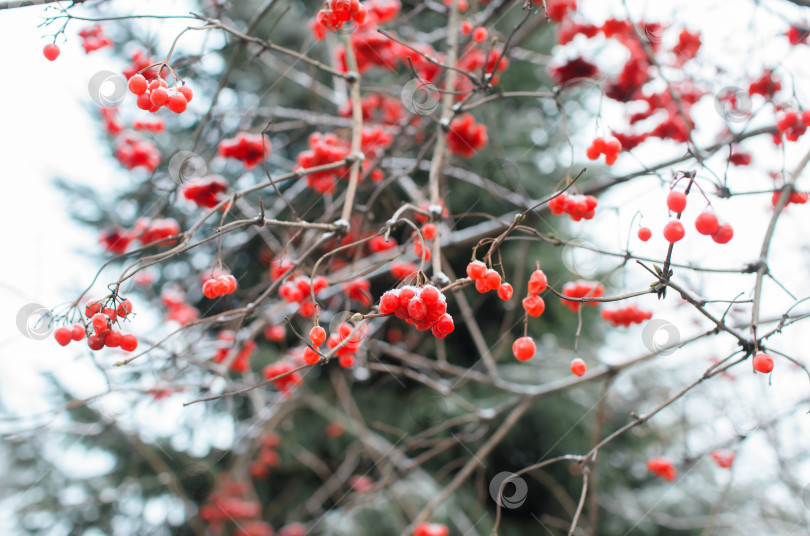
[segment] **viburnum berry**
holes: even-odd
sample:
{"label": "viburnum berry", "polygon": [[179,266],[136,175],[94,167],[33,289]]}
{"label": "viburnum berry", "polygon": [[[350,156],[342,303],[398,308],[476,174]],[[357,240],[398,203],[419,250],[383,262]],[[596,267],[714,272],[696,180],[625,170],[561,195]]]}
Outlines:
{"label": "viburnum berry", "polygon": [[435,225],[431,223],[426,223],[421,229],[421,233],[423,237],[427,240],[433,240],[437,234],[437,230]]}
{"label": "viburnum berry", "polygon": [[103,333],[109,329],[110,321],[109,317],[103,313],[97,313],[92,316],[91,320],[94,330],[97,334]]}
{"label": "viburnum berry", "polygon": [[772,358],[768,354],[761,352],[754,357],[753,362],[753,366],[756,371],[764,374],[768,374],[772,371],[774,367],[774,363]]}
{"label": "viburnum berry", "polygon": [[92,350],[96,351],[101,350],[104,346],[104,338],[96,334],[94,334],[87,337],[88,347]]}
{"label": "viburnum berry", "polygon": [[120,344],[121,349],[130,352],[134,351],[138,345],[138,341],[135,335],[131,334],[126,334],[121,337]]}
{"label": "viburnum berry", "polygon": [[545,303],[543,299],[539,296],[533,295],[529,295],[522,300],[522,305],[527,314],[532,317],[538,317],[542,315],[545,309]]}
{"label": "viburnum berry", "polygon": [[189,86],[183,85],[176,90],[185,97],[187,103],[192,101],[193,96],[193,92]]}
{"label": "viburnum berry", "polygon": [[54,336],[56,341],[62,346],[65,346],[70,343],[73,339],[72,330],[66,327],[62,327],[55,330]]}
{"label": "viburnum berry", "polygon": [[672,462],[666,458],[651,458],[647,463],[647,467],[650,472],[668,481],[674,480],[677,476],[677,472]]}
{"label": "viburnum berry", "polygon": [[319,346],[323,344],[326,340],[326,333],[323,327],[319,326],[315,326],[309,331],[309,336],[310,340],[315,347]]}
{"label": "viburnum berry", "polygon": [[525,361],[530,359],[534,356],[536,349],[535,343],[531,337],[525,336],[515,340],[512,346],[513,355],[520,361]]}
{"label": "viburnum berry", "polygon": [[714,242],[721,244],[726,244],[732,239],[733,235],[733,229],[730,224],[723,223],[719,225],[716,231],[711,235]]}
{"label": "viburnum berry", "polygon": [[416,272],[418,268],[415,264],[407,262],[395,261],[391,263],[391,272],[392,276],[396,279],[404,279],[410,276]]}
{"label": "viburnum berry", "polygon": [[204,296],[210,299],[216,298],[223,295],[230,294],[236,290],[237,286],[237,282],[233,275],[229,274],[224,274],[215,278],[213,277],[204,282],[202,286],[202,289]]}
{"label": "viburnum berry", "polygon": [[675,213],[679,213],[683,212],[686,207],[687,201],[686,195],[682,192],[677,191],[673,191],[668,194],[666,201],[668,208]]}
{"label": "viburnum berry", "polygon": [[543,293],[547,289],[548,285],[548,281],[547,277],[543,271],[539,269],[535,269],[530,276],[528,284],[528,291],[530,295],[537,295]]}
{"label": "viburnum berry", "polygon": [[481,261],[476,260],[469,263],[466,269],[466,272],[469,277],[474,280],[477,280],[481,278],[486,274],[487,270],[486,264]]}
{"label": "viburnum berry", "polygon": [[684,237],[685,233],[683,226],[680,221],[675,220],[669,222],[664,226],[663,233],[664,238],[670,243],[674,243],[680,240]]}
{"label": "viburnum berry", "polygon": [[463,35],[469,35],[473,30],[472,24],[468,21],[463,21],[460,26],[460,30]]}
{"label": "viburnum berry", "polygon": [[472,115],[465,112],[451,122],[446,136],[448,150],[452,153],[467,158],[472,157],[475,153],[486,145],[488,141],[486,126],[482,124],[476,124]]}
{"label": "viburnum berry", "polygon": [[104,342],[105,346],[110,347],[116,347],[120,346],[123,336],[120,332],[116,331],[111,331],[104,337]]}
{"label": "viburnum berry", "polygon": [[162,106],[167,103],[169,98],[169,94],[167,89],[162,87],[158,87],[150,92],[150,97],[151,103],[155,106]]}
{"label": "viburnum berry", "polygon": [[474,42],[481,43],[487,39],[488,33],[485,27],[477,27],[473,32],[472,37]]}
{"label": "viburnum berry", "polygon": [[145,77],[141,74],[136,74],[129,79],[128,84],[128,88],[130,92],[136,95],[140,95],[145,93],[148,88],[148,83]]}
{"label": "viburnum berry", "polygon": [[48,61],[53,61],[59,57],[60,53],[60,48],[55,44],[47,44],[43,50],[43,54]]}
{"label": "viburnum berry", "polygon": [[719,224],[717,216],[711,212],[703,212],[695,219],[695,228],[700,234],[709,236],[714,234],[718,230]]}
{"label": "viburnum berry", "polygon": [[492,269],[488,269],[484,277],[486,283],[489,290],[496,290],[500,286],[501,282],[501,277],[499,273]]}
{"label": "viburnum berry", "polygon": [[382,314],[392,314],[412,324],[421,331],[431,330],[435,336],[442,338],[453,331],[454,325],[451,316],[446,313],[447,308],[446,299],[439,289],[432,285],[426,285],[422,287],[416,287],[408,285],[397,289],[389,290],[380,297],[379,309]]}
{"label": "viburnum berry", "polygon": [[652,319],[652,312],[642,310],[636,305],[629,306],[615,309],[602,309],[601,314],[602,318],[617,326],[621,325],[626,327],[632,324],[639,324],[646,320]]}
{"label": "viburnum berry", "polygon": [[586,150],[586,155],[590,160],[594,160],[598,159],[600,155],[604,154],[606,164],[610,166],[614,164],[618,158],[618,156],[622,149],[622,144],[617,138],[613,137],[605,139],[597,136]]}
{"label": "viburnum berry", "polygon": [[[604,288],[601,284],[594,282],[579,280],[578,281],[566,283],[562,290],[563,296],[570,298],[597,298],[603,296],[604,292]],[[573,312],[577,312],[583,304],[593,306],[597,306],[598,302],[578,301],[571,301],[561,297],[561,303]]]}
{"label": "viburnum berry", "polygon": [[510,300],[513,295],[513,288],[511,284],[504,282],[498,287],[497,292],[498,297],[502,300],[506,301]]}
{"label": "viburnum berry", "polygon": [[732,466],[735,459],[735,453],[730,451],[724,450],[716,450],[711,453],[711,457],[719,467],[724,468],[729,468]]}
{"label": "viburnum berry", "polygon": [[188,103],[184,95],[180,93],[176,93],[169,96],[166,104],[169,109],[173,112],[178,114],[185,111]]}
{"label": "viburnum berry", "polygon": [[552,214],[559,215],[565,212],[575,221],[579,221],[583,219],[588,220],[592,219],[595,214],[595,209],[598,203],[597,199],[590,195],[585,196],[581,195],[568,195],[564,192],[549,201],[549,208]]}
{"label": "viburnum berry", "polygon": [[125,318],[128,314],[132,312],[132,304],[130,300],[123,300],[118,306],[116,310],[117,314],[120,318]]}
{"label": "viburnum berry", "polygon": [[[320,356],[317,350],[318,345],[314,345],[316,346],[315,350],[307,346],[303,352],[303,356],[304,362],[308,365],[313,365],[320,360]],[[324,338],[325,341],[325,335]]]}
{"label": "viburnum berry", "polygon": [[414,530],[411,536],[449,536],[449,529],[445,525],[434,523],[420,523]]}
{"label": "viburnum berry", "polygon": [[576,358],[571,362],[570,369],[573,374],[579,377],[583,376],[586,372],[587,368],[585,362],[580,358]]}
{"label": "viburnum berry", "polygon": [[643,227],[639,229],[638,233],[638,237],[641,241],[645,242],[649,240],[650,239],[652,235],[652,231],[648,228],[647,227]]}
{"label": "viburnum berry", "polygon": [[276,324],[278,325],[268,326],[265,330],[264,335],[269,341],[276,342],[280,342],[286,339],[286,327],[282,324]]}
{"label": "viburnum berry", "polygon": [[84,339],[86,335],[86,331],[84,326],[80,324],[77,324],[72,327],[71,334],[73,341],[79,341]]}

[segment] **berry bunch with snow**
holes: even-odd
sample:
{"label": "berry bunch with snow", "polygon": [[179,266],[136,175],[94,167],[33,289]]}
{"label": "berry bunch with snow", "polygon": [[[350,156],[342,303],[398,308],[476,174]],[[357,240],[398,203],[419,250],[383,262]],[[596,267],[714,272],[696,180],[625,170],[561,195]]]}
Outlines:
{"label": "berry bunch with snow", "polygon": [[426,285],[422,287],[409,285],[400,288],[387,291],[381,296],[379,306],[380,312],[384,314],[393,314],[411,324],[421,331],[429,330],[438,338],[444,338],[454,330],[454,323],[451,315],[447,313],[446,297],[439,289],[432,285]]}

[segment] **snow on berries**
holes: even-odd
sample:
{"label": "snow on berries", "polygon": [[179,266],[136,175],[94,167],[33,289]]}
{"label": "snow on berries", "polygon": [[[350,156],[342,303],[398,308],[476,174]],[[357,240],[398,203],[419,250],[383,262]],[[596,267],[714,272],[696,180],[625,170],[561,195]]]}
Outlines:
{"label": "snow on berries", "polygon": [[574,194],[570,195],[563,192],[549,201],[548,206],[553,215],[559,215],[565,212],[573,221],[588,220],[592,219],[595,214],[595,209],[598,203],[596,198],[590,195],[578,195]]}
{"label": "snow on berries", "polygon": [[302,384],[302,379],[300,374],[295,370],[296,368],[291,362],[284,360],[280,360],[265,367],[263,372],[266,379],[271,380],[275,388],[281,392],[284,396],[288,398],[292,396],[292,389]]}
{"label": "snow on berries", "polygon": [[594,160],[598,159],[600,155],[605,155],[605,163],[609,166],[613,165],[618,158],[618,156],[622,149],[622,144],[617,138],[613,137],[608,138],[596,137],[586,151],[586,155],[590,160]]}
{"label": "snow on berries", "polygon": [[111,298],[103,302],[99,301],[89,302],[85,307],[84,316],[88,321],[86,325],[80,324],[75,324],[71,327],[62,327],[55,330],[54,337],[58,344],[65,347],[72,341],[80,341],[87,337],[87,343],[91,350],[97,351],[105,347],[119,347],[128,352],[134,351],[138,345],[137,336],[130,334],[124,334],[112,328],[120,325],[119,319],[125,319],[132,313],[133,307],[131,301],[126,299]]}
{"label": "snow on berries", "polygon": [[758,372],[764,374],[768,374],[772,371],[774,367],[774,363],[772,358],[768,354],[761,352],[754,357],[753,362],[753,368]]}
{"label": "snow on berries", "polygon": [[527,336],[523,336],[515,340],[512,346],[512,350],[514,357],[520,361],[526,361],[532,358],[536,351],[536,345],[533,339]]}
{"label": "snow on berries", "polygon": [[668,481],[674,480],[677,476],[677,472],[672,461],[666,458],[658,457],[656,458],[651,458],[647,463],[647,468],[651,473]]}
{"label": "snow on berries", "polygon": [[[347,158],[351,152],[349,144],[342,140],[334,133],[322,134],[315,131],[308,139],[309,149],[300,153],[297,158],[298,165],[296,170],[322,166],[338,162]],[[334,193],[338,178],[348,179],[349,165],[336,168],[307,174],[307,185],[318,193]]]}
{"label": "snow on berries", "polygon": [[249,169],[263,162],[265,154],[270,152],[271,148],[269,141],[261,134],[254,134],[242,132],[233,137],[221,141],[218,148],[218,154],[223,157],[239,160]]}
{"label": "snow on berries", "polygon": [[224,198],[222,194],[228,188],[228,183],[222,176],[212,175],[192,181],[184,185],[182,189],[182,193],[185,198],[204,208],[212,208],[221,202]]}
{"label": "snow on berries", "polygon": [[358,24],[364,24],[368,12],[366,6],[357,0],[329,0],[325,8],[320,10],[315,19],[318,26],[323,30],[335,31],[341,29],[344,23],[352,20]]}
{"label": "snow on berries", "polygon": [[571,363],[570,368],[571,372],[576,376],[581,377],[586,373],[587,369],[585,362],[580,358],[575,358]]}
{"label": "snow on berries", "polygon": [[601,314],[602,318],[615,326],[623,326],[627,327],[633,324],[640,324],[646,320],[652,319],[652,312],[642,310],[636,305],[629,306],[612,309],[602,309]]}
{"label": "snow on berries", "polygon": [[452,332],[455,326],[451,315],[447,313],[446,297],[439,289],[432,285],[426,285],[422,287],[409,285],[385,292],[381,297],[379,303],[379,311],[384,314],[392,314],[408,323],[413,324],[420,332],[429,330],[438,338],[443,338]]}
{"label": "snow on berries", "polygon": [[465,113],[460,116],[451,122],[447,135],[447,144],[449,151],[462,157],[469,158],[486,145],[488,141],[486,125],[476,123],[472,115],[468,113]]}
{"label": "snow on berries", "polygon": [[506,301],[510,300],[513,295],[513,288],[511,284],[504,282],[498,287],[497,292],[498,297],[502,300]]}
{"label": "snow on berries", "polygon": [[216,277],[211,277],[204,282],[202,286],[202,290],[205,297],[212,299],[225,295],[233,293],[237,287],[237,282],[234,276],[230,274],[223,274]]}
{"label": "snow on berries", "polygon": [[[596,298],[604,296],[604,286],[600,283],[582,280],[566,283],[562,290],[563,296],[570,298]],[[571,301],[561,297],[561,303],[573,312],[577,312],[582,305],[597,306],[598,302],[589,302]]]}

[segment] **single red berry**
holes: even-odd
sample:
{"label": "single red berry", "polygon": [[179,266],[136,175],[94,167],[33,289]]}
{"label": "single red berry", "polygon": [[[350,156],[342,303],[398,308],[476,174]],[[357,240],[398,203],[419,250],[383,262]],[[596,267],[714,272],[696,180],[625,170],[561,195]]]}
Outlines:
{"label": "single red berry", "polygon": [[216,280],[212,278],[204,282],[202,288],[203,293],[206,298],[213,299],[219,296],[216,285]]}
{"label": "single red berry", "polygon": [[319,326],[315,326],[309,331],[309,336],[310,340],[314,346],[319,346],[323,344],[326,340],[326,333],[323,327]]}
{"label": "single red berry", "polygon": [[460,30],[463,35],[469,35],[473,30],[472,24],[468,21],[463,21],[460,26]]}
{"label": "single red berry", "polygon": [[338,360],[339,364],[342,368],[348,368],[354,365],[355,361],[355,355],[352,353],[349,353],[339,356]]}
{"label": "single red berry", "polygon": [[477,280],[483,277],[486,273],[487,269],[485,264],[481,261],[476,260],[469,263],[466,269],[467,276],[474,280]]}
{"label": "single red berry", "polygon": [[475,283],[475,287],[478,292],[483,294],[489,292],[489,290],[491,290],[488,285],[486,278],[481,278],[476,280]]}
{"label": "single red berry", "polygon": [[473,32],[472,36],[474,41],[477,43],[482,43],[487,38],[488,34],[486,28],[482,27],[477,27]]}
{"label": "single red berry", "polygon": [[696,218],[695,223],[696,230],[701,234],[709,236],[715,233],[719,226],[718,218],[713,212],[703,212]]}
{"label": "single red berry", "polygon": [[540,294],[546,290],[548,286],[548,282],[547,277],[542,270],[537,269],[533,272],[530,277],[528,284],[528,290],[529,294],[534,295]]}
{"label": "single red berry", "polygon": [[421,232],[422,236],[427,240],[431,240],[435,238],[437,234],[437,230],[435,225],[431,223],[427,223],[422,227]]}
{"label": "single red berry", "polygon": [[423,301],[419,298],[410,299],[407,309],[409,315],[412,320],[417,321],[424,319],[427,314],[427,307]]}
{"label": "single red berry", "polygon": [[544,299],[540,297],[535,295],[529,295],[522,300],[522,305],[525,310],[529,316],[534,317],[538,317],[542,315],[545,309],[545,304]]}
{"label": "single red berry", "polygon": [[146,92],[148,88],[148,83],[145,77],[141,74],[136,74],[129,79],[128,83],[128,87],[130,92],[136,95],[140,95]]}
{"label": "single red berry", "polygon": [[55,44],[49,44],[44,47],[43,52],[44,56],[50,61],[54,61],[60,55],[60,51],[59,47]]}
{"label": "single red berry", "polygon": [[309,347],[304,348],[303,356],[304,362],[308,365],[313,365],[319,361],[320,357],[319,352]]}
{"label": "single red berry", "polygon": [[221,286],[224,282],[225,288],[224,294],[228,294],[232,293],[236,290],[237,286],[237,282],[234,276],[230,274],[226,274],[218,277],[217,279]]}
{"label": "single red berry", "polygon": [[117,331],[110,331],[106,336],[104,340],[104,344],[108,347],[118,347],[121,343],[123,337],[121,333]]}
{"label": "single red berry", "polygon": [[733,235],[733,228],[728,224],[720,224],[717,229],[712,235],[712,239],[719,244],[723,244],[727,243],[732,239]]}
{"label": "single red berry", "polygon": [[451,333],[454,329],[454,322],[451,315],[445,313],[433,324],[437,331],[438,331],[444,335]]}
{"label": "single red berry", "polygon": [[511,284],[507,283],[502,283],[498,288],[497,293],[499,298],[505,301],[510,300],[513,295],[513,288]]}
{"label": "single red berry", "polygon": [[394,312],[399,305],[399,298],[397,294],[393,291],[388,291],[381,296],[379,305],[380,311],[384,314],[390,314]]}
{"label": "single red berry", "polygon": [[524,336],[515,340],[512,347],[513,355],[520,361],[525,361],[530,359],[534,356],[536,349],[536,345],[531,337]]}
{"label": "single red berry", "polygon": [[87,337],[88,346],[91,350],[98,351],[104,347],[104,337],[95,334]]}
{"label": "single red berry", "polygon": [[645,242],[649,240],[651,238],[652,234],[651,230],[647,227],[643,227],[639,229],[638,233],[638,237],[641,241]]}
{"label": "single red berry", "polygon": [[73,341],[79,341],[85,338],[86,334],[85,328],[82,324],[77,324],[72,327],[71,334]]}
{"label": "single red berry", "polygon": [[574,375],[579,376],[583,376],[586,372],[587,368],[585,362],[580,358],[575,358],[571,363],[571,371]]}
{"label": "single red berry", "polygon": [[149,110],[153,107],[149,93],[143,93],[138,96],[136,103],[137,107],[143,110]]}
{"label": "single red berry", "polygon": [[682,192],[676,191],[672,191],[667,197],[667,205],[670,210],[676,213],[680,213],[684,211],[687,201],[686,195]]}
{"label": "single red berry", "polygon": [[768,374],[773,370],[774,366],[773,360],[767,353],[760,352],[754,357],[753,362],[753,366],[756,371],[764,374]]}
{"label": "single red berry", "polygon": [[96,333],[102,333],[108,329],[109,317],[103,313],[97,313],[93,315],[91,321],[93,326]]}
{"label": "single red berry", "polygon": [[685,233],[683,226],[680,221],[671,221],[666,224],[663,230],[663,234],[665,239],[670,243],[674,243],[680,240],[684,237]]}
{"label": "single red berry", "polygon": [[55,339],[61,346],[65,346],[73,340],[72,331],[71,329],[64,327],[56,329],[54,335]]}
{"label": "single red berry", "polygon": [[499,273],[492,269],[488,269],[485,276],[487,286],[491,290],[496,290],[500,286],[501,282],[501,277]]}
{"label": "single red berry", "polygon": [[299,309],[299,314],[304,317],[308,318],[313,316],[315,312],[315,304],[311,301],[305,301],[300,304]]}
{"label": "single red berry", "polygon": [[177,93],[168,97],[167,105],[172,112],[179,114],[185,111],[187,107],[187,101],[185,97],[181,93]]}
{"label": "single red berry", "polygon": [[184,96],[186,100],[187,103],[191,101],[193,97],[193,93],[190,87],[184,85],[179,88],[178,87],[178,92]]}
{"label": "single red berry", "polygon": [[151,103],[155,106],[163,106],[169,100],[169,95],[167,89],[163,87],[158,87],[151,91],[150,96]]}
{"label": "single red berry", "polygon": [[441,294],[437,288],[431,285],[427,285],[421,289],[420,294],[420,298],[426,305],[430,306],[434,304],[440,300]]}
{"label": "single red berry", "polygon": [[130,300],[123,300],[118,306],[116,310],[119,317],[124,318],[132,311],[132,304]]}
{"label": "single red berry", "polygon": [[120,348],[128,352],[134,351],[138,345],[138,341],[135,335],[131,334],[127,334],[122,336],[120,343]]}

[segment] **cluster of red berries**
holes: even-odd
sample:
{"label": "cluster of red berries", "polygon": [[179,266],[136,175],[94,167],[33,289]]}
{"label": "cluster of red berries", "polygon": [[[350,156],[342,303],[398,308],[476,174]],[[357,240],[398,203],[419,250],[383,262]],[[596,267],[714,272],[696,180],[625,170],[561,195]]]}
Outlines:
{"label": "cluster of red berries", "polygon": [[264,370],[264,375],[267,380],[275,378],[272,383],[285,397],[289,398],[292,394],[292,388],[302,384],[302,380],[301,375],[297,372],[293,372],[297,367],[291,362],[285,360],[281,360],[274,363],[267,365]]}
{"label": "cluster of red berries", "polygon": [[269,141],[260,134],[252,134],[242,132],[233,138],[225,139],[220,142],[218,152],[220,156],[234,159],[242,161],[247,168],[251,168],[264,161],[264,154],[269,153],[271,149]]}
{"label": "cluster of red berries", "polygon": [[732,466],[735,459],[735,455],[734,452],[725,450],[721,450],[717,451],[713,451],[711,454],[712,458],[719,467],[724,468],[729,468]]}
{"label": "cluster of red berries", "polygon": [[[309,149],[299,154],[297,158],[298,165],[297,169],[303,169],[331,164],[344,159],[350,155],[350,147],[333,133],[323,134],[315,132],[308,139]],[[348,167],[344,166],[334,169],[326,170],[307,174],[307,185],[318,193],[334,193],[338,177],[347,178]]]}
{"label": "cluster of red berries", "polygon": [[341,29],[344,23],[353,20],[358,24],[363,24],[367,16],[367,8],[358,0],[328,0],[326,7],[318,12],[316,20],[319,25],[325,29],[333,31]]}
{"label": "cluster of red berries", "polygon": [[[245,343],[230,363],[229,370],[240,373],[247,373],[250,369],[250,360],[254,351],[256,350],[257,346],[255,341],[251,340]],[[235,332],[228,330],[220,332],[217,336],[217,341],[218,349],[212,360],[216,363],[220,363],[224,362],[230,353],[231,349],[236,338]]]}
{"label": "cluster of red berries", "polygon": [[753,359],[753,366],[756,371],[763,374],[767,374],[771,372],[774,367],[774,363],[772,358],[767,354],[763,352],[759,352]]}
{"label": "cluster of red berries", "polygon": [[443,524],[433,523],[420,523],[414,530],[411,536],[449,536],[449,528]]}
{"label": "cluster of red berries", "polygon": [[47,44],[43,49],[43,53],[44,57],[50,61],[57,59],[60,54],[60,49],[58,45],[54,44]]}
{"label": "cluster of red berries", "polygon": [[499,298],[505,301],[511,299],[513,292],[512,286],[507,283],[502,283],[501,275],[495,270],[490,268],[482,261],[474,260],[467,265],[466,272],[468,277],[474,281],[476,290],[480,293],[486,293],[492,290],[497,290]]}
{"label": "cluster of red berries", "polygon": [[105,107],[101,109],[101,113],[105,130],[112,136],[117,136],[124,129],[124,125],[118,117],[117,112],[117,108]]}
{"label": "cluster of red berries", "polygon": [[778,119],[776,125],[779,132],[784,135],[788,141],[797,141],[801,135],[803,135],[810,124],[810,110],[804,110],[799,114],[793,110],[788,110],[783,116]]}
{"label": "cluster of red berries", "polygon": [[216,175],[212,175],[188,183],[182,188],[182,193],[185,198],[196,203],[199,207],[212,208],[222,201],[223,197],[221,194],[226,191],[228,185],[227,181],[223,177]]}
{"label": "cluster of red berries", "polygon": [[381,296],[379,306],[380,312],[384,314],[393,314],[411,324],[421,331],[429,330],[438,338],[444,338],[454,330],[454,324],[452,316],[447,313],[446,297],[439,289],[432,285],[427,285],[419,287],[410,285],[387,291]]}
{"label": "cluster of red berries", "polygon": [[233,293],[237,287],[237,281],[232,274],[223,274],[216,277],[211,277],[204,282],[202,286],[203,295],[207,298],[212,299],[225,295]]}
{"label": "cluster of red berries", "polygon": [[79,31],[79,35],[82,39],[82,46],[86,53],[88,54],[99,49],[113,45],[112,39],[103,32],[103,28],[99,25],[95,25]]}
{"label": "cluster of red berries", "polygon": [[144,167],[150,172],[154,172],[160,164],[161,158],[160,152],[155,144],[136,135],[128,132],[119,137],[116,141],[115,148],[115,155],[118,161],[126,168],[131,170],[137,167]]}
{"label": "cluster of red berries", "polygon": [[652,312],[642,310],[636,305],[629,306],[615,309],[602,309],[601,314],[602,318],[616,326],[623,326],[627,327],[633,324],[640,324],[644,321],[652,318]]}
{"label": "cluster of red berries", "polygon": [[158,74],[157,69],[153,66],[155,63],[154,59],[141,50],[135,50],[131,56],[131,65],[123,71],[124,77],[128,80],[137,74],[141,74],[149,81],[156,79]]}
{"label": "cluster of red berries", "polygon": [[447,145],[450,152],[457,155],[468,158],[472,157],[475,153],[486,145],[488,141],[486,125],[476,123],[472,115],[468,113],[464,113],[459,117],[453,120],[450,125],[447,135]]}
{"label": "cluster of red berries", "polygon": [[[128,352],[134,351],[138,345],[138,341],[135,335],[129,334],[123,334],[119,331],[112,330],[114,324],[118,324],[118,318],[126,318],[132,311],[132,303],[128,300],[122,300],[115,308],[111,307],[103,308],[102,302],[90,302],[85,309],[85,317],[89,319],[89,324],[92,328],[92,332],[87,337],[87,342],[90,349],[96,351],[101,349],[105,346],[110,347],[119,347]],[[55,337],[58,343],[63,346],[67,345],[71,340],[81,341],[87,333],[84,327],[78,324],[70,328],[60,328],[56,330]]]}
{"label": "cluster of red berries", "polygon": [[569,11],[575,11],[577,8],[577,4],[576,0],[546,0],[545,7],[548,18],[558,23],[562,21],[565,18]]}
{"label": "cluster of red berries", "polygon": [[174,321],[183,326],[190,324],[199,318],[200,313],[196,308],[186,302],[184,294],[176,291],[164,290],[161,295],[161,301],[166,310],[166,319],[169,321]]}
{"label": "cluster of red berries", "polygon": [[128,80],[128,87],[131,93],[138,96],[137,103],[138,108],[154,113],[162,107],[166,107],[175,113],[179,114],[184,112],[193,97],[193,92],[189,87],[184,85],[170,90],[165,80],[158,78],[150,81],[142,74],[136,74]]}
{"label": "cluster of red berries", "polygon": [[548,287],[548,279],[544,272],[537,268],[530,276],[528,283],[528,295],[522,301],[522,305],[529,316],[533,317],[537,317],[541,316],[545,309],[545,301],[538,295],[545,291]]}
{"label": "cluster of red berries", "polygon": [[[217,490],[210,494],[206,502],[200,506],[200,517],[208,526],[211,533],[218,534],[223,532],[225,524],[231,521],[237,521],[243,532],[247,528],[262,522],[248,521],[253,518],[258,518],[261,514],[261,505],[256,501],[244,499],[250,488],[247,483],[226,481],[220,482]],[[264,536],[273,536],[272,528],[267,525],[269,532],[255,533]]]}
{"label": "cluster of red berries", "polygon": [[[603,297],[605,289],[601,283],[579,280],[578,281],[566,283],[562,290],[563,296],[570,298],[594,298]],[[561,303],[573,312],[577,312],[582,305],[597,306],[598,302],[589,302],[571,301],[561,297]]]}
{"label": "cluster of red berries", "polygon": [[340,346],[335,353],[338,357],[338,361],[341,367],[348,368],[354,365],[355,361],[355,355],[360,346],[362,339],[365,330],[361,326],[355,333],[355,327],[347,323],[342,323],[338,326],[337,333],[332,334],[327,338],[326,332],[323,327],[317,325],[312,328],[309,333],[309,338],[312,345],[304,348],[302,356],[304,363],[311,366],[317,363],[321,357],[321,353],[319,347],[326,342],[327,346],[330,350],[334,349]]}
{"label": "cluster of red berries", "polygon": [[[256,456],[249,466],[249,473],[253,479],[264,479],[269,476],[270,470],[280,465],[281,460],[277,450],[281,443],[280,437],[277,434],[271,433],[263,436],[260,440],[261,447]],[[272,527],[267,536],[273,536]],[[252,536],[255,532],[247,531]]]}
{"label": "cluster of red berries", "polygon": [[[789,196],[786,206],[789,204],[803,204],[807,202],[810,197],[807,193],[792,192]],[[781,195],[781,191],[775,191],[772,196],[772,206],[775,207],[776,206]]]}
{"label": "cluster of red berries", "polygon": [[[361,104],[362,114],[364,123],[368,123],[379,122],[386,125],[397,125],[404,116],[404,109],[401,99],[392,97],[379,93],[374,93],[362,99]],[[351,100],[347,100],[340,110],[340,115],[344,117],[352,117],[352,104]]]}
{"label": "cluster of red berries", "polygon": [[579,195],[575,194],[569,195],[564,192],[549,201],[549,209],[553,215],[559,215],[566,212],[573,221],[588,220],[592,219],[595,214],[595,209],[598,203],[597,199],[593,196],[589,195]]}
{"label": "cluster of red berries", "polygon": [[670,481],[674,480],[677,476],[677,472],[672,461],[666,458],[661,458],[659,457],[648,460],[647,465],[648,470],[655,475],[665,479],[665,480]]}
{"label": "cluster of red berries", "polygon": [[149,121],[135,120],[132,124],[132,128],[139,131],[143,130],[158,133],[165,131],[165,122],[161,119],[154,119],[156,120]]}
{"label": "cluster of red berries", "polygon": [[609,166],[613,165],[616,161],[622,149],[622,144],[617,138],[613,137],[606,139],[600,137],[596,137],[586,151],[586,155],[590,160],[594,160],[598,159],[600,155],[605,155],[605,163]]}
{"label": "cluster of red berries", "polygon": [[[730,241],[733,236],[733,228],[728,223],[721,223],[713,212],[705,211],[698,216],[695,221],[696,230],[701,234],[711,236],[714,241],[719,244],[724,244]],[[664,226],[663,233],[664,238],[670,243],[674,243],[682,239],[685,235],[685,230],[682,223],[678,220],[674,220],[669,222]],[[687,203],[687,197],[683,192],[677,191],[673,191],[668,194],[666,202],[669,210],[680,215],[685,210]]]}
{"label": "cluster of red berries", "polygon": [[373,301],[370,292],[370,281],[363,278],[357,278],[343,284],[341,289],[348,299],[359,302],[364,307],[369,307]]}
{"label": "cluster of red berries", "polygon": [[[145,218],[140,218],[136,221],[135,228],[136,235],[144,246],[163,240],[170,237],[177,236],[180,232],[180,227],[178,222],[172,218],[163,218],[152,220]],[[167,246],[173,245],[175,241],[168,241],[161,244]]]}
{"label": "cluster of red berries", "polygon": [[474,30],[472,25],[469,21],[465,21],[461,23],[460,30],[463,35],[467,35],[472,34],[473,41],[477,43],[481,43],[486,40],[488,35],[488,31],[483,27],[476,27]]}
{"label": "cluster of red berries", "polygon": [[313,280],[306,276],[299,276],[284,282],[279,289],[279,294],[287,303],[299,303],[299,313],[305,317],[311,317],[315,312],[315,305],[310,299],[312,292],[316,295],[322,290],[328,287],[328,281],[326,277],[322,276],[318,276]]}

